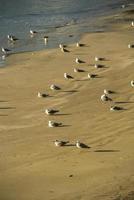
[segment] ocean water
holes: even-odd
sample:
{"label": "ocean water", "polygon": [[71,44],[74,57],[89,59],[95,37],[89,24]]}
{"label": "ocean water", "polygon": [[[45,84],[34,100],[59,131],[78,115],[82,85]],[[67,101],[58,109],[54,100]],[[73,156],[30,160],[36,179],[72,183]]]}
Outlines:
{"label": "ocean water", "polygon": [[[99,17],[114,13],[121,9],[121,4],[126,4],[133,3],[133,0],[0,0],[0,46],[2,47],[11,49],[11,53],[15,53],[27,51],[32,51],[50,48],[58,47],[59,43],[62,43],[66,44],[78,41],[83,33],[95,31],[103,31],[104,27],[95,23]],[[7,35],[9,34],[15,35],[19,39],[14,43],[7,41]],[[38,32],[35,37],[31,37],[29,31],[30,29],[34,30]],[[49,36],[47,45],[44,43],[43,36],[45,35]],[[2,66],[4,62],[1,57],[2,53],[0,52],[0,63]]]}

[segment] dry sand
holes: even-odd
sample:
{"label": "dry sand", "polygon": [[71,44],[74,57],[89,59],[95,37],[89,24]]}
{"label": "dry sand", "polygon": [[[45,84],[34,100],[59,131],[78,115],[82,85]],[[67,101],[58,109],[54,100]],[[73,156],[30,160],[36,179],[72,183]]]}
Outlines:
{"label": "dry sand", "polygon": [[[85,46],[78,48],[73,44],[66,47],[70,52],[64,53],[57,49],[45,51],[12,55],[8,57],[8,66],[4,68],[0,69],[0,134],[0,200],[76,200],[105,200],[120,199],[134,189],[134,150],[133,146],[134,132],[134,89],[130,86],[130,82],[134,77],[134,49],[128,49],[127,45],[134,41],[134,28],[130,27],[130,21],[122,24],[116,23],[112,25],[112,31],[101,33],[90,33],[83,37],[81,41]],[[65,140],[69,140],[72,145],[78,140],[90,146],[90,149],[78,149],[74,146],[59,147],[55,147],[53,143],[54,139]],[[104,89],[109,89],[116,92],[110,95],[113,101],[104,103],[100,101],[100,97]],[[50,107],[59,109],[61,115],[51,116],[46,116],[43,110]],[[105,57],[105,61],[99,61],[105,68],[95,69],[93,65],[95,56]],[[48,122],[50,119],[63,123],[64,127],[48,128]],[[124,107],[124,111],[110,112],[109,108],[115,101],[118,106]],[[37,98],[37,91],[49,93],[52,97],[44,98]],[[58,85],[63,89],[60,91],[50,91],[49,86],[53,83]],[[75,80],[65,80],[63,76],[64,71],[75,77]],[[99,76],[91,80],[86,79],[88,72],[94,73]],[[73,72],[74,66],[87,71],[78,74]],[[82,64],[75,64],[75,58],[78,57],[86,62]]]}

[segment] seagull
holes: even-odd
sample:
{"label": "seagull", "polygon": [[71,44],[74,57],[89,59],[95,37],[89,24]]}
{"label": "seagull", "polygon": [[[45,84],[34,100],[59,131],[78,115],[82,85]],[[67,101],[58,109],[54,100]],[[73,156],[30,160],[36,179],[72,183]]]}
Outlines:
{"label": "seagull", "polygon": [[134,87],[134,80],[131,81],[131,86]]}
{"label": "seagull", "polygon": [[47,94],[38,92],[37,96],[40,98],[43,97],[48,97],[50,95]]}
{"label": "seagull", "polygon": [[96,74],[92,74],[88,73],[88,78],[91,79],[96,77],[97,75]]}
{"label": "seagull", "polygon": [[65,141],[55,140],[54,142],[55,146],[60,147],[61,146],[65,146],[68,142],[69,144],[69,141]]}
{"label": "seagull", "polygon": [[55,122],[51,121],[49,121],[48,124],[49,127],[58,127],[62,125],[62,123]]}
{"label": "seagull", "polygon": [[3,48],[2,46],[1,50],[4,54],[8,54],[8,52],[12,51],[6,48]]}
{"label": "seagull", "polygon": [[64,73],[64,78],[67,79],[75,79],[70,75],[69,75],[66,73]]}
{"label": "seagull", "polygon": [[74,72],[76,73],[77,72],[85,72],[85,70],[76,68],[74,68]]}
{"label": "seagull", "polygon": [[131,24],[132,28],[134,25],[134,21],[132,21]]}
{"label": "seagull", "polygon": [[76,142],[76,147],[79,148],[91,148],[89,147],[83,143],[82,143],[79,141]]}
{"label": "seagull", "polygon": [[103,66],[104,65],[96,64],[93,66],[96,68],[102,68]]}
{"label": "seagull", "polygon": [[35,34],[37,34],[37,32],[33,30],[30,29],[30,33],[32,38]]}
{"label": "seagull", "polygon": [[128,44],[128,48],[134,48],[134,44]]}
{"label": "seagull", "polygon": [[50,87],[51,90],[60,90],[61,88],[59,86],[52,84]]}
{"label": "seagull", "polygon": [[102,94],[104,95],[101,95],[101,100],[104,101],[112,101],[111,97],[110,99],[106,94]]}
{"label": "seagull", "polygon": [[53,115],[58,112],[60,111],[58,110],[50,109],[46,109],[45,112],[47,115]]}
{"label": "seagull", "polygon": [[75,61],[77,64],[84,62],[80,60],[81,59],[76,58]]}
{"label": "seagull", "polygon": [[60,50],[61,49],[65,47],[66,47],[66,45],[60,44],[59,45]]}
{"label": "seagull", "polygon": [[17,40],[18,40],[15,36],[11,35],[7,35],[8,40],[12,42],[16,41]]}
{"label": "seagull", "polygon": [[48,36],[44,36],[44,41],[46,45],[48,41]]}
{"label": "seagull", "polygon": [[108,90],[104,89],[104,94],[107,94],[105,95],[113,93],[111,90]]}
{"label": "seagull", "polygon": [[123,110],[123,108],[116,106],[111,106],[110,109],[110,111],[114,111]]}
{"label": "seagull", "polygon": [[96,56],[95,59],[95,61],[100,61],[104,59]]}
{"label": "seagull", "polygon": [[76,44],[77,47],[80,47],[80,43],[78,41]]}

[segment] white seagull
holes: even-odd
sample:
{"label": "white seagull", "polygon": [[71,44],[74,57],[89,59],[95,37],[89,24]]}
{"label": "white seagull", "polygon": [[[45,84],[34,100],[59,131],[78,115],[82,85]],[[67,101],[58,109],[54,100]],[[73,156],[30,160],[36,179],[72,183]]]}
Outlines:
{"label": "white seagull", "polygon": [[134,48],[134,44],[128,44],[128,48]]}
{"label": "white seagull", "polygon": [[79,148],[91,148],[85,144],[80,142],[81,141],[77,141],[76,143],[76,147]]}
{"label": "white seagull", "polygon": [[102,58],[96,57],[95,56],[95,61],[100,61],[101,59]]}
{"label": "white seagull", "polygon": [[67,79],[74,79],[72,76],[66,73],[64,73],[64,78]]}
{"label": "white seagull", "polygon": [[81,60],[77,58],[76,57],[75,61],[77,64],[81,63]]}
{"label": "white seagull", "polygon": [[47,94],[38,92],[37,95],[37,97],[41,98],[42,97],[48,97],[50,95]]}
{"label": "white seagull", "polygon": [[101,95],[101,100],[104,101],[112,101],[111,97],[110,99],[106,94],[102,94],[104,95]]}
{"label": "white seagull", "polygon": [[51,90],[59,90],[62,89],[58,86],[54,84],[53,83],[50,87]]}
{"label": "white seagull", "polygon": [[97,75],[96,74],[92,74],[88,73],[88,78],[91,79],[96,77]]}
{"label": "white seagull", "polygon": [[58,127],[62,125],[62,123],[55,122],[51,121],[48,122],[48,127]]}
{"label": "white seagull", "polygon": [[44,39],[43,37],[45,44],[47,44],[48,40],[48,36],[44,36]]}
{"label": "white seagull", "polygon": [[78,41],[76,44],[77,47],[80,47],[80,43]]}
{"label": "white seagull", "polygon": [[111,106],[110,109],[110,111],[114,111],[123,110],[123,108],[116,106]]}
{"label": "white seagull", "polygon": [[16,42],[14,41],[18,40],[15,36],[11,35],[7,35],[8,40],[12,42]]}
{"label": "white seagull", "polygon": [[113,92],[110,90],[109,90],[104,89],[104,94],[107,94],[105,95],[110,94]]}
{"label": "white seagull", "polygon": [[47,115],[53,115],[58,112],[59,112],[59,110],[51,109],[46,109],[45,112]]}
{"label": "white seagull", "polygon": [[35,34],[37,34],[37,31],[31,30],[30,28],[30,33],[32,38]]}
{"label": "white seagull", "polygon": [[60,44],[59,45],[60,50],[61,49],[65,47],[66,47],[66,45]]}
{"label": "white seagull", "polygon": [[85,72],[85,70],[76,68],[74,68],[74,71],[75,73],[80,72]]}
{"label": "white seagull", "polygon": [[131,24],[132,28],[134,25],[134,21],[132,21]]}
{"label": "white seagull", "polygon": [[68,142],[69,144],[69,141],[65,141],[55,140],[54,142],[55,146],[60,147],[61,146],[65,146]]}
{"label": "white seagull", "polygon": [[94,66],[96,69],[101,67],[99,66],[101,65],[96,64]]}
{"label": "white seagull", "polygon": [[131,81],[131,86],[134,87],[134,80]]}
{"label": "white seagull", "polygon": [[11,50],[10,50],[6,48],[3,48],[2,46],[1,50],[4,54],[8,54]]}

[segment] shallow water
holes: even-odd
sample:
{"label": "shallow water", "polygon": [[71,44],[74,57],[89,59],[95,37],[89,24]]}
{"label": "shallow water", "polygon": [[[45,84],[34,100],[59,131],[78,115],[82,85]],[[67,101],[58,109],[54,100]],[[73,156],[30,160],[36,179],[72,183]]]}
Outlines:
{"label": "shallow water", "polygon": [[[104,28],[103,25],[97,26],[96,25],[97,18],[100,16],[104,16],[116,12],[121,9],[121,5],[124,4],[133,3],[133,1],[114,0],[110,1],[104,0],[67,0],[23,0],[0,0],[0,46],[11,49],[13,53],[26,51],[41,50],[41,49],[57,47],[59,43],[71,43],[79,40],[81,34],[92,31],[103,31]],[[7,35],[9,34],[15,35],[19,40],[14,43],[7,41]],[[35,30],[39,33],[34,37],[30,37],[29,31],[30,29]],[[49,36],[48,42],[49,43],[45,44],[43,38],[44,34],[45,35]],[[0,61],[1,65],[5,62],[1,59]]]}

